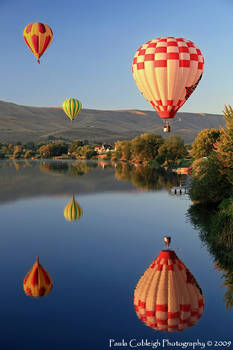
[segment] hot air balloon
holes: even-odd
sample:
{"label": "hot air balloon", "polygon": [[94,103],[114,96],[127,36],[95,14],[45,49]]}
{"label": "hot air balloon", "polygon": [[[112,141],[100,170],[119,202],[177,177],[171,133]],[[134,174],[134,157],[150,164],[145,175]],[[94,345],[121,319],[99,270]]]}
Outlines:
{"label": "hot air balloon", "polygon": [[[192,41],[183,38],[169,37],[163,37],[151,40],[144,44],[137,50],[133,60],[132,70],[135,81],[140,91],[155,110],[159,114],[160,118],[167,119],[174,118],[177,112],[194,91],[200,80],[203,72],[204,63],[204,59],[200,50]],[[171,132],[168,121],[164,127],[164,132]]]}
{"label": "hot air balloon", "polygon": [[74,221],[78,220],[82,217],[83,213],[82,209],[77,202],[74,197],[74,194],[73,197],[71,201],[67,204],[64,210],[64,216],[66,220],[70,221]]}
{"label": "hot air balloon", "polygon": [[33,297],[41,297],[47,295],[52,290],[53,284],[51,276],[48,273],[42,266],[39,262],[39,258],[37,257],[35,263],[24,279],[23,283],[23,287],[26,295]]}
{"label": "hot air balloon", "polygon": [[67,98],[63,103],[63,109],[66,114],[71,120],[73,123],[74,118],[78,115],[82,107],[82,105],[80,101],[74,98]]}
{"label": "hot air balloon", "polygon": [[153,329],[158,330],[171,332],[176,331],[181,331],[196,324],[203,313],[204,305],[204,298],[201,289],[196,281],[194,277],[181,260],[177,256],[175,252],[171,250],[162,250],[140,279],[135,289],[134,296],[134,304],[136,313],[140,320]]}
{"label": "hot air balloon", "polygon": [[164,237],[164,242],[167,248],[169,247],[171,241],[171,237],[167,236]]}
{"label": "hot air balloon", "polygon": [[53,34],[52,30],[48,25],[41,23],[39,23],[35,22],[30,24],[25,27],[23,34],[24,39],[26,43],[37,59],[37,63],[40,63],[39,59],[44,53],[53,40]]}

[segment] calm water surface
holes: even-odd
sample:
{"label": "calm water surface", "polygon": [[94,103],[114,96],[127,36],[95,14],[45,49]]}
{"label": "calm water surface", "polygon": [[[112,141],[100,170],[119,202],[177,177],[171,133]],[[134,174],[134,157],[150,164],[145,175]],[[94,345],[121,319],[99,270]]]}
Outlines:
{"label": "calm water surface", "polygon": [[[174,175],[170,178],[149,172],[144,175],[140,169],[132,174],[126,169],[116,169],[103,163],[53,162],[26,162],[0,161],[0,184],[1,188],[0,203],[1,232],[0,261],[1,288],[0,323],[0,349],[33,349],[108,350],[110,339],[128,342],[132,339],[153,341],[167,339],[171,342],[199,341],[205,343],[205,348],[214,349],[225,348],[220,346],[207,347],[206,342],[210,340],[233,341],[232,330],[232,311],[225,308],[222,272],[215,268],[215,258],[209,254],[205,245],[199,238],[199,232],[194,229],[187,215],[187,211],[192,204],[188,197],[170,196],[169,189],[180,182]],[[171,247],[194,275],[202,288],[205,299],[204,313],[196,325],[182,332],[171,333],[156,331],[146,326],[137,318],[133,304],[134,289],[140,277],[163,248],[163,235],[172,235]],[[54,285],[50,295],[37,299],[26,296],[23,289],[23,279],[34,263],[36,256],[40,256],[40,262],[52,277]],[[74,195],[83,212],[83,217],[73,222],[66,221],[63,214],[64,208]],[[132,349],[128,346],[118,346],[113,349]],[[139,346],[135,349],[153,349],[149,346]],[[181,349],[181,345],[174,348]],[[164,346],[170,349],[175,347]]]}

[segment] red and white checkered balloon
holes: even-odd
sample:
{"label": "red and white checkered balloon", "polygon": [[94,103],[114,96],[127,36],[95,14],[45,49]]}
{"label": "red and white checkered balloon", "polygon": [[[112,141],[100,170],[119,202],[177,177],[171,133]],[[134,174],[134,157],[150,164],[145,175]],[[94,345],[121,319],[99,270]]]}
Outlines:
{"label": "red and white checkered balloon", "polygon": [[139,89],[148,101],[158,113],[161,118],[173,118],[178,110],[186,101],[195,89],[201,78],[204,66],[204,59],[200,49],[196,47],[194,43],[183,38],[167,37],[164,37],[151,40],[141,46],[137,51],[133,60],[132,70],[134,78]]}

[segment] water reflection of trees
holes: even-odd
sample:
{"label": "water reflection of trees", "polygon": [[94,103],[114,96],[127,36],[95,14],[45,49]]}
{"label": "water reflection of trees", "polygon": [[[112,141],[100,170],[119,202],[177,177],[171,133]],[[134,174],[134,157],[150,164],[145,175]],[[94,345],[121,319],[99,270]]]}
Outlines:
{"label": "water reflection of trees", "polygon": [[115,168],[116,172],[115,173],[115,177],[119,180],[130,182],[137,188],[147,190],[158,190],[162,188],[167,188],[165,189],[170,190],[172,186],[176,186],[178,183],[178,178],[177,174],[167,172],[161,168],[157,169],[147,165],[146,166],[140,165],[136,166],[128,163],[118,163]]}
{"label": "water reflection of trees", "polygon": [[86,162],[80,161],[82,162],[77,162],[71,163],[69,169],[71,177],[72,176],[81,176],[90,172],[97,167],[97,164],[94,162]]}
{"label": "water reflection of trees", "polygon": [[201,239],[206,245],[210,253],[214,256],[215,266],[217,270],[223,272],[221,277],[224,281],[222,285],[226,287],[226,291],[224,295],[224,300],[226,307],[230,309],[233,305],[233,219],[232,212],[226,210],[222,208],[211,207],[207,207],[200,205],[192,205],[188,211],[188,217],[195,228],[199,230],[199,234]]}
{"label": "water reflection of trees", "polygon": [[15,160],[4,160],[0,162],[0,169],[15,168],[17,171],[21,169],[29,167],[32,168],[37,166],[37,163],[29,160],[17,160],[13,159]]}
{"label": "water reflection of trees", "polygon": [[109,161],[86,161],[82,160],[70,161],[65,161],[45,160],[39,161],[29,160],[12,160],[0,162],[0,168],[15,168],[17,171],[27,167],[34,168],[40,167],[39,168],[43,173],[52,174],[57,174],[75,177],[79,177],[88,173],[97,168],[102,169],[115,169],[115,177],[121,181],[131,182],[136,188],[144,190],[158,190],[165,188],[169,191],[174,186],[178,186],[181,178],[180,175],[168,172],[161,168],[157,169],[148,165],[135,165],[124,162],[113,163]]}
{"label": "water reflection of trees", "polygon": [[[15,168],[17,171],[23,169],[30,167],[31,168],[35,168],[39,167],[40,171],[50,174],[64,174],[74,176],[81,176],[89,172],[94,169],[98,166],[97,162],[79,161],[74,161],[74,162],[47,160],[48,161],[21,160],[17,160],[9,160],[0,162],[0,168],[2,169],[11,168]],[[112,167],[111,163],[109,167]]]}
{"label": "water reflection of trees", "polygon": [[90,172],[92,170],[97,167],[97,163],[93,163],[80,161],[70,163],[66,162],[65,162],[44,161],[39,164],[40,171],[41,170],[45,172],[59,174],[64,174],[68,173],[69,175],[78,177]]}
{"label": "water reflection of trees", "polygon": [[148,165],[135,165],[123,162],[114,164],[114,166],[111,162],[103,161],[105,162],[77,161],[70,163],[66,162],[42,161],[39,166],[41,170],[51,173],[67,174],[73,176],[77,177],[82,176],[90,172],[97,167],[102,169],[111,168],[115,168],[115,177],[119,180],[128,182],[132,182],[132,183],[136,188],[144,190],[158,190],[164,188],[170,190],[172,186],[177,186],[179,182],[179,176],[176,174],[168,172],[161,168],[156,169]]}
{"label": "water reflection of trees", "polygon": [[54,162],[44,161],[39,164],[40,171],[41,169],[44,172],[59,174],[65,174],[68,170],[68,164],[64,162]]}

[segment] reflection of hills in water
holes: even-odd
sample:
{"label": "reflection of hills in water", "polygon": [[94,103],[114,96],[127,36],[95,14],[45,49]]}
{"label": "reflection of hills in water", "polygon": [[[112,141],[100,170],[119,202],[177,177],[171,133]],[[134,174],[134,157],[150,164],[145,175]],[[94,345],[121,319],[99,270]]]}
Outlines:
{"label": "reflection of hills in water", "polygon": [[200,287],[191,273],[177,256],[175,252],[171,250],[162,250],[158,256],[141,277],[135,289],[134,296],[134,304],[136,313],[140,320],[148,326],[156,330],[169,332],[180,331],[195,325],[202,315],[204,307],[204,298]]}
{"label": "reflection of hills in water", "polygon": [[137,189],[158,190],[165,188],[168,190],[174,185],[178,185],[178,175],[166,172],[161,169],[157,170],[149,166],[134,166],[126,164],[113,164],[105,162],[87,161],[60,161],[46,160],[38,161],[9,160],[7,161],[0,161],[0,176],[1,196],[0,201],[3,202],[16,199],[47,195],[64,195],[76,193],[99,193],[109,191],[134,191],[136,186]]}
{"label": "reflection of hills in water", "polygon": [[230,212],[219,211],[216,207],[208,208],[201,205],[192,205],[188,212],[188,216],[195,229],[199,229],[199,235],[201,239],[207,247],[210,253],[214,258],[214,266],[216,270],[221,271],[222,275],[221,277],[224,281],[222,285],[226,287],[226,291],[224,297],[225,307],[230,309],[233,305],[233,217]]}

